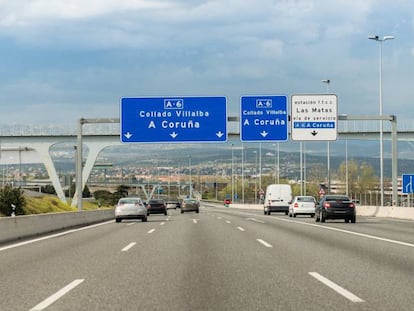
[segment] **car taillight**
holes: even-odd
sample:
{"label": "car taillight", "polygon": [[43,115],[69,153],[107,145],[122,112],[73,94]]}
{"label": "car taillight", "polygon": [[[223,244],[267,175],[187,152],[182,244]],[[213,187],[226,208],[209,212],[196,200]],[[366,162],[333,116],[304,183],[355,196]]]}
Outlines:
{"label": "car taillight", "polygon": [[325,209],[326,208],[330,208],[331,207],[330,203],[326,202],[325,201],[323,205]]}
{"label": "car taillight", "polygon": [[355,204],[354,203],[350,203],[349,206],[351,208],[355,208]]}
{"label": "car taillight", "polygon": [[297,208],[299,206],[297,202],[294,204],[294,208]]}

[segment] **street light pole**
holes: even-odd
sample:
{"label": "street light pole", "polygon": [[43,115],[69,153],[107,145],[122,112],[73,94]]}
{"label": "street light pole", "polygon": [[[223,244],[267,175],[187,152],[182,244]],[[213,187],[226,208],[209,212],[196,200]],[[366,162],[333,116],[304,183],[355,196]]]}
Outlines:
{"label": "street light pole", "polygon": [[191,154],[189,157],[189,197],[192,198],[192,183],[191,168]]}
{"label": "street light pole", "polygon": [[[327,144],[327,169],[328,187],[328,193],[330,193],[331,183],[331,177],[330,160],[330,141],[328,141]],[[324,79],[326,80],[321,80],[321,82],[326,83],[326,94],[329,94],[329,87],[331,80],[329,79]]]}
{"label": "street light pole", "polygon": [[234,199],[234,144],[231,144],[231,200],[233,203]]}
{"label": "street light pole", "polygon": [[254,199],[254,204],[258,203],[256,202],[257,196],[257,151],[253,151],[255,155],[255,182]]}
{"label": "street light pole", "polygon": [[[395,38],[392,36],[385,36],[381,38],[377,35],[373,36],[369,36],[368,39],[376,41],[379,43],[379,107],[379,115],[381,116],[383,115],[383,111],[382,88],[382,42],[393,39]],[[383,173],[383,120],[380,120],[380,205],[384,207],[384,194]]]}

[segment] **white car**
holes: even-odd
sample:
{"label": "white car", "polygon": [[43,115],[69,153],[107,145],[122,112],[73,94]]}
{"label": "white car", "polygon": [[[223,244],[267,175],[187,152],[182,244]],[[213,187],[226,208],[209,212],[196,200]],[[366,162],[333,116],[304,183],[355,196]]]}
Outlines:
{"label": "white car", "polygon": [[296,217],[296,215],[309,215],[312,217],[316,216],[315,215],[316,201],[313,196],[295,196],[289,206],[289,217]]}
{"label": "white car", "polygon": [[136,197],[124,197],[119,200],[115,208],[115,218],[116,222],[120,222],[124,219],[129,219],[133,218],[142,220],[142,222],[147,222],[147,208],[141,199]]}

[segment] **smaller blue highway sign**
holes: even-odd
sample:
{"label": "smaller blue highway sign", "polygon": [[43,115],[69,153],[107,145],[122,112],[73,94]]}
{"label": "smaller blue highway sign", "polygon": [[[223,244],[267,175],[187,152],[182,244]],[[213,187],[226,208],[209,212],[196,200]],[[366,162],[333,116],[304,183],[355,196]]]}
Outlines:
{"label": "smaller blue highway sign", "polygon": [[129,143],[133,142],[154,143],[197,142],[227,142],[227,101],[225,97],[160,97],[156,98],[149,97],[147,98],[122,98],[120,105],[120,134],[121,142]]}
{"label": "smaller blue highway sign", "polygon": [[414,191],[414,174],[402,174],[402,193],[405,194],[412,194]]}
{"label": "smaller blue highway sign", "polygon": [[287,141],[288,137],[288,124],[287,101],[287,97],[279,95],[265,95],[261,96],[245,96],[241,97],[240,124],[241,133],[240,137],[242,141],[262,141],[266,142],[271,141]]}

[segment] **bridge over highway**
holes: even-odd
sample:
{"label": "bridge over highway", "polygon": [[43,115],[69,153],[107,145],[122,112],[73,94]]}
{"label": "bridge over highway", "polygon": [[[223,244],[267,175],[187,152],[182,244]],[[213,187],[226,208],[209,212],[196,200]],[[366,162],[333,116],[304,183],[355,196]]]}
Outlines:
{"label": "bridge over highway", "polygon": [[[77,180],[82,180],[75,192],[72,202],[73,207],[77,204],[79,209],[82,209],[81,197],[77,194],[82,192],[99,154],[105,147],[121,145],[119,125],[120,120],[116,118],[111,119],[80,119],[77,128],[58,126],[49,126],[45,127],[37,126],[29,126],[1,128],[0,145],[0,151],[9,148],[16,148],[23,151],[27,148],[34,149],[39,153],[58,196],[61,201],[66,202],[65,195],[52,159],[50,153],[50,148],[54,145],[60,143],[72,143],[77,151]],[[397,141],[414,141],[414,128],[408,128],[406,122],[402,128],[397,128],[397,121],[395,116],[357,116],[339,115],[338,134],[339,139],[360,140],[379,140],[380,134],[378,120],[389,121],[384,123],[383,139],[392,141],[392,162],[393,198],[397,197]],[[229,137],[239,137],[239,117],[230,117],[228,118],[229,126]],[[84,162],[85,155],[82,151],[84,145],[88,147],[88,153]],[[81,167],[78,163],[85,163]]]}

